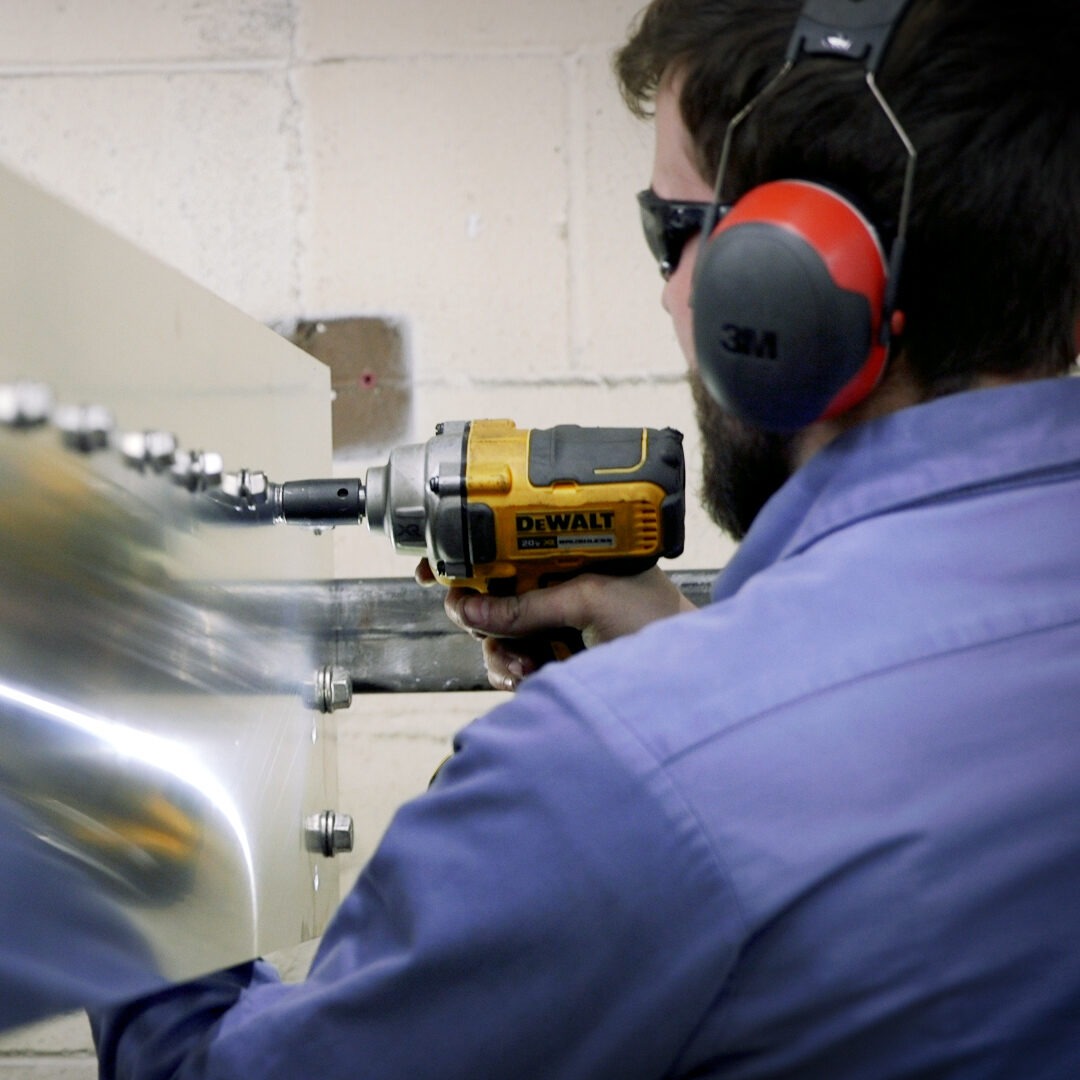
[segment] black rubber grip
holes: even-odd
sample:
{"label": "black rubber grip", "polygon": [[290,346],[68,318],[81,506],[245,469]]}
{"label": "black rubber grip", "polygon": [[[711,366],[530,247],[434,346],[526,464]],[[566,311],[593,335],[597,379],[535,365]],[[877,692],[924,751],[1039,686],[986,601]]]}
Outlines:
{"label": "black rubber grip", "polygon": [[615,484],[629,482],[652,482],[669,494],[681,490],[684,482],[684,461],[681,434],[673,429],[647,429],[646,454],[642,458],[643,428],[584,428],[574,425],[561,425],[550,429],[536,429],[531,433],[529,448],[529,480],[536,487],[548,487],[559,482],[573,482],[581,484]]}

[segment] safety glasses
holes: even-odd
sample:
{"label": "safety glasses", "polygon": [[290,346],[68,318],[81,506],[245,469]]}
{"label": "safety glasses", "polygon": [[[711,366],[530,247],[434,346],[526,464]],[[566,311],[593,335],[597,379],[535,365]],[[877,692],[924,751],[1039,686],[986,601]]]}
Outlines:
{"label": "safety glasses", "polygon": [[[707,215],[712,204],[707,202],[691,202],[662,199],[648,188],[637,195],[646,240],[650,250],[657,261],[661,275],[666,281],[675,272],[684,249],[689,240],[702,230]],[[717,215],[717,222],[723,217],[730,207],[722,204]]]}

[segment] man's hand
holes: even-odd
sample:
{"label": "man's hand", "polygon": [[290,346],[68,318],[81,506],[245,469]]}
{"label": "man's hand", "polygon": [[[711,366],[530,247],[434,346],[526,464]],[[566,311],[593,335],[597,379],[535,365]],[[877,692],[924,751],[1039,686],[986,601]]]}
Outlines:
{"label": "man's hand", "polygon": [[[497,689],[512,690],[540,665],[525,639],[556,635],[567,628],[579,630],[587,647],[635,632],[654,620],[695,608],[657,566],[639,575],[624,577],[584,573],[564,583],[510,597],[495,597],[457,588],[449,589],[444,602],[447,614],[454,623],[481,640],[490,684]],[[423,585],[435,581],[425,559],[417,568],[416,579]]]}

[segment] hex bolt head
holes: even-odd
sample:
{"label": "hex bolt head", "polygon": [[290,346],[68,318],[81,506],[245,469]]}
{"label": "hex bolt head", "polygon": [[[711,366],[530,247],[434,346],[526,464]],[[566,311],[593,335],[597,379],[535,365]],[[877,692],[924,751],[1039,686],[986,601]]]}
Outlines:
{"label": "hex bolt head", "polygon": [[354,825],[351,815],[332,812],[331,846],[331,855],[351,852],[354,845]]}
{"label": "hex bolt head", "polygon": [[147,466],[158,472],[170,467],[174,461],[177,450],[177,438],[170,433],[159,431],[126,432],[119,438],[119,449],[126,463],[141,470]]}
{"label": "hex bolt head", "polygon": [[265,473],[260,471],[251,471],[245,470],[244,474],[246,478],[245,493],[250,499],[259,500],[267,496],[269,488],[269,482]]}
{"label": "hex bolt head", "polygon": [[192,479],[194,475],[192,464],[192,456],[190,452],[179,450],[173,464],[170,469],[170,475],[173,481],[179,485],[193,489]]}
{"label": "hex bolt head", "polygon": [[328,665],[316,670],[311,681],[304,684],[302,688],[302,697],[307,707],[326,713],[349,707],[352,702],[352,674],[345,668]]}
{"label": "hex bolt head", "polygon": [[44,384],[28,382],[20,382],[13,384],[0,384],[0,424],[13,427],[22,428],[40,425],[47,421],[52,411],[52,393]]}
{"label": "hex bolt head", "polygon": [[329,857],[352,850],[354,842],[354,829],[353,820],[350,815],[339,813],[333,810],[325,810],[320,813],[308,815],[304,821],[304,843],[307,851]]}
{"label": "hex bolt head", "polygon": [[223,472],[221,480],[220,489],[222,494],[238,502],[243,500],[244,478],[244,474],[242,470],[238,472]]}
{"label": "hex bolt head", "polygon": [[326,711],[330,712],[349,707],[352,702],[352,683],[351,674],[343,668],[335,667],[330,669]]}
{"label": "hex bolt head", "polygon": [[145,435],[145,460],[155,471],[159,472],[171,466],[178,448],[178,444],[176,436],[168,432],[160,431],[147,431]]}
{"label": "hex bolt head", "polygon": [[177,451],[169,473],[175,482],[191,491],[198,491],[220,484],[223,471],[223,460],[220,454],[210,451]]}
{"label": "hex bolt head", "polygon": [[71,448],[86,453],[105,448],[108,444],[109,436],[115,425],[111,413],[102,406],[75,406],[70,405],[57,408],[53,415],[54,422],[60,431],[64,443]]}
{"label": "hex bolt head", "polygon": [[344,667],[328,666],[320,670],[317,679],[318,704],[322,712],[330,712],[349,707],[352,702],[352,684],[351,675]]}
{"label": "hex bolt head", "polygon": [[238,506],[254,507],[266,501],[269,490],[269,483],[265,473],[243,469],[237,472],[222,473],[220,484],[222,493]]}
{"label": "hex bolt head", "polygon": [[118,440],[118,448],[126,464],[141,469],[145,463],[146,449],[146,443],[145,432],[126,432],[121,434]]}

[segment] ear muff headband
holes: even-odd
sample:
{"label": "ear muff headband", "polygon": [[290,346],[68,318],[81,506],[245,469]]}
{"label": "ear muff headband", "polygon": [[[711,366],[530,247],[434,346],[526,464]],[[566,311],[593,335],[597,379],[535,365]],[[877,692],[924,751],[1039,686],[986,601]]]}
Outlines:
{"label": "ear muff headband", "polygon": [[[765,87],[732,118],[725,134],[714,197],[694,271],[692,298],[696,357],[703,381],[717,401],[734,414],[766,430],[791,431],[851,408],[871,392],[884,371],[891,328],[903,324],[893,307],[904,247],[916,156],[913,146],[875,84],[874,75],[908,0],[806,0],[792,36],[784,64]],[[777,181],[746,193],[716,227],[734,131],[763,98],[771,94],[804,55],[833,55],[856,61],[865,68],[867,84],[903,144],[908,157],[897,232],[886,271],[881,245],[871,224],[845,197],[824,186],[795,180]]]}

